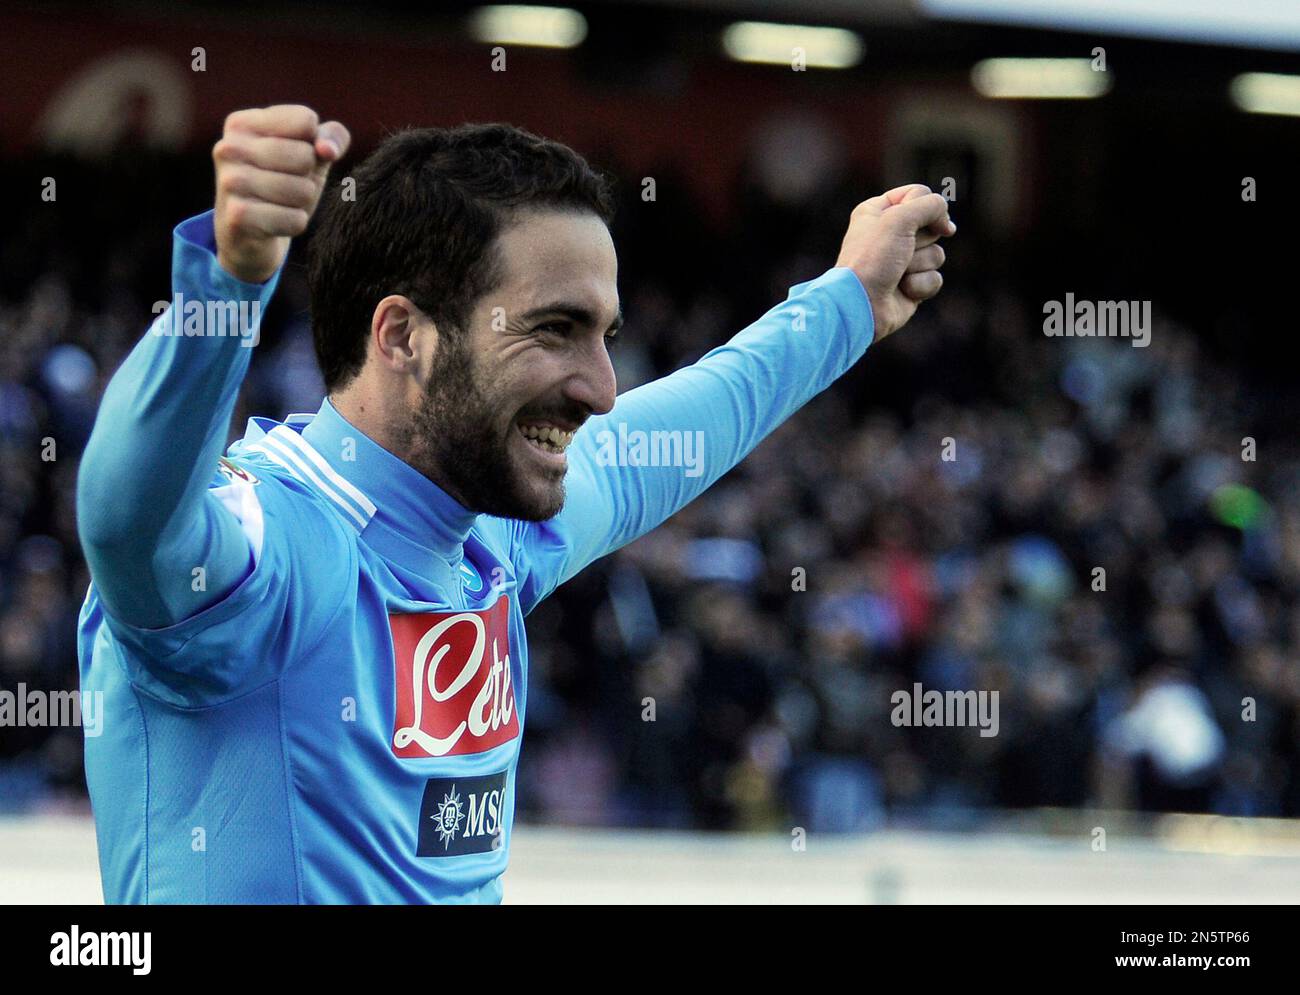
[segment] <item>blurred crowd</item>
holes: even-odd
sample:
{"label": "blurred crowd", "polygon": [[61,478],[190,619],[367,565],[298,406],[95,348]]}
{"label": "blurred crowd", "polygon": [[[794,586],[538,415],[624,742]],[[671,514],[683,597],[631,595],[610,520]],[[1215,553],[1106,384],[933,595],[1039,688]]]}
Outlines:
{"label": "blurred crowd", "polygon": [[[572,580],[532,614],[528,729],[518,784],[523,819],[572,824],[858,832],[889,822],[960,824],[999,808],[1097,807],[1300,816],[1300,452],[1253,371],[1207,353],[1201,330],[1156,313],[1150,347],[1119,339],[1049,338],[1042,333],[1043,290],[986,261],[1003,247],[963,224],[941,297],[771,436],[739,467],[665,525]],[[43,175],[58,177],[59,198],[16,205],[0,248],[0,689],[76,688],[75,620],[89,580],[78,546],[73,496],[77,464],[107,379],[148,323],[152,301],[167,298],[171,227],[210,198],[210,162],[144,152],[100,162],[10,160],[0,168],[5,189],[37,189]],[[613,351],[622,391],[693,361],[832,264],[850,207],[876,178],[847,175],[811,189],[778,189],[756,174],[738,177],[732,209],[718,222],[692,201],[689,180],[663,169],[651,203],[630,174],[615,231],[627,325]],[[295,254],[270,313],[231,434],[240,435],[247,415],[314,411],[320,401],[300,258]],[[0,728],[0,811],[84,804],[79,729]],[[984,738],[976,728],[910,728],[894,725],[892,695],[914,687],[998,692],[999,734]]]}

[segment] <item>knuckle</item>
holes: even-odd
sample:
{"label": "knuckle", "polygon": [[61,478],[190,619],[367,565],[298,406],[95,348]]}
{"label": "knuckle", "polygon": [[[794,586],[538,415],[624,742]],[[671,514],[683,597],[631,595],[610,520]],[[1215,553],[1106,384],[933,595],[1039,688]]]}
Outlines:
{"label": "knuckle", "polygon": [[229,195],[240,192],[241,184],[241,171],[236,167],[227,166],[219,171],[216,183],[218,192]]}
{"label": "knuckle", "polygon": [[295,185],[294,194],[296,206],[310,211],[317,201],[320,193],[320,186],[312,179],[300,179]]}
{"label": "knuckle", "polygon": [[275,192],[275,199],[284,207],[293,209],[306,207],[309,203],[307,189],[311,185],[305,178],[297,176],[286,176],[277,186]]}
{"label": "knuckle", "polygon": [[294,104],[285,106],[283,118],[287,125],[287,130],[296,136],[306,130],[313,130],[319,125],[319,117],[316,111],[306,105]]}
{"label": "knuckle", "polygon": [[295,141],[289,149],[287,157],[288,169],[292,172],[301,176],[310,173],[315,165],[315,154],[311,144],[304,141]]}

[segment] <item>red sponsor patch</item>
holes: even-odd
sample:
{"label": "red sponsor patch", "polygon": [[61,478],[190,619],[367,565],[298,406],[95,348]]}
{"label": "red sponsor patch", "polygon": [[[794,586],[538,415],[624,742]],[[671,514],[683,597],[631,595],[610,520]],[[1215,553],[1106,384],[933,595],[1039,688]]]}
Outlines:
{"label": "red sponsor patch", "polygon": [[509,656],[509,598],[503,595],[490,608],[476,611],[389,614],[396,665],[396,718],[391,746],[395,755],[404,758],[436,757],[480,753],[507,742],[519,734]]}

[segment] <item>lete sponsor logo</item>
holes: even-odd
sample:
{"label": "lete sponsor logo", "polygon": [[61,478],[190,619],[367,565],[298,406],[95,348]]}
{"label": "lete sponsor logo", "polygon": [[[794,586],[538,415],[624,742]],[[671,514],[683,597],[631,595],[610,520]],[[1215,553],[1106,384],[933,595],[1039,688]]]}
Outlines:
{"label": "lete sponsor logo", "polygon": [[488,608],[477,611],[389,614],[396,664],[396,711],[392,748],[395,755],[404,758],[438,757],[480,753],[509,741],[519,734],[509,655],[509,599],[504,595]]}

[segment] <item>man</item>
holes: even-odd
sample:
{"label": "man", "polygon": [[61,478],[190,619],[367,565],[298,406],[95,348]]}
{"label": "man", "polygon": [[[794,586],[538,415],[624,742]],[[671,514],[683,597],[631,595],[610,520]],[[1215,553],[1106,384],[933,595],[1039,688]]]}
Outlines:
{"label": "man", "polygon": [[[621,323],[606,185],[573,150],[501,124],[418,130],[393,135],[326,201],[312,247],[313,330],[328,396],[315,415],[251,420],[244,437],[221,456],[260,308],[271,298],[292,237],[304,232],[349,133],[300,105],[235,112],[215,148],[216,210],[181,223],[174,234],[173,302],[111,380],[78,477],[79,528],[93,580],[80,620],[82,691],[104,691],[106,721],[85,752],[108,902],[367,902],[500,901],[511,832],[516,768],[526,711],[527,657],[523,617],[587,564],[644,534],[689,502],[940,289],[941,237],[954,233],[943,198],[915,185],[863,202],[853,213],[836,266],[694,365],[618,397],[606,343]],[[608,440],[623,432],[704,433],[703,472],[620,459]],[[213,316],[254,315],[232,331]]]}

